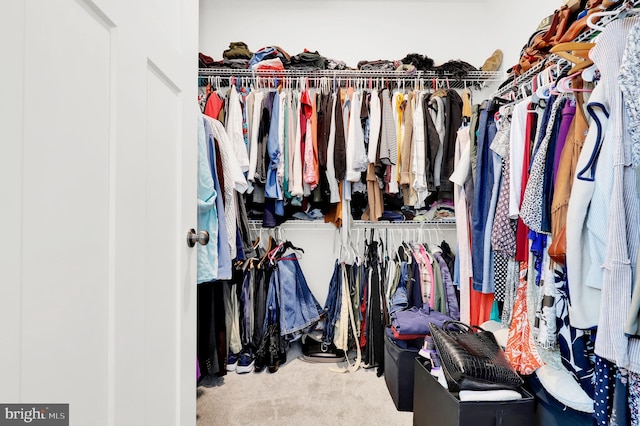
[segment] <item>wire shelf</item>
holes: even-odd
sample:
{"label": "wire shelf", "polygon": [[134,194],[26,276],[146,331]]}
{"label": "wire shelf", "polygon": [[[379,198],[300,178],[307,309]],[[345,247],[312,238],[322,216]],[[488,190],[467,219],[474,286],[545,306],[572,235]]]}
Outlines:
{"label": "wire shelf", "polygon": [[[455,218],[442,219],[418,221],[402,220],[404,221],[386,221],[382,220],[375,222],[360,220],[355,220],[350,223],[356,228],[366,227],[389,227],[414,228],[418,229],[427,227],[436,228],[440,226],[445,227],[453,227],[457,224]],[[298,230],[302,228],[306,229],[308,228],[313,229],[324,228],[333,229],[336,227],[331,223],[326,223],[322,220],[314,220],[310,221],[300,220],[288,220],[278,226]],[[262,228],[262,220],[249,220],[248,222],[251,228]]]}
{"label": "wire shelf", "polygon": [[489,83],[502,81],[506,74],[501,71],[490,72],[478,71],[469,71],[464,73],[429,71],[416,71],[412,73],[397,71],[367,70],[298,70],[294,69],[276,70],[262,70],[219,68],[200,68],[199,76],[203,81],[215,82],[219,85],[229,85],[232,79],[238,79],[242,82],[259,83],[274,85],[275,80],[287,79],[291,80],[304,78],[308,83],[317,85],[324,81],[329,81],[341,84],[353,84],[360,83],[364,86],[370,84],[401,84],[425,87],[450,88],[481,87]]}

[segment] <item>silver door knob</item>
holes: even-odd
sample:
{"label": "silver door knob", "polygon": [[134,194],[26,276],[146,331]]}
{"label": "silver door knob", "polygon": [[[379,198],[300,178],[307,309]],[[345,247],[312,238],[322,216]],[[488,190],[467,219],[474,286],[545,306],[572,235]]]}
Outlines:
{"label": "silver door knob", "polygon": [[204,230],[196,233],[195,229],[190,229],[187,234],[187,245],[190,247],[194,247],[198,243],[204,246],[208,244],[210,238],[208,232]]}

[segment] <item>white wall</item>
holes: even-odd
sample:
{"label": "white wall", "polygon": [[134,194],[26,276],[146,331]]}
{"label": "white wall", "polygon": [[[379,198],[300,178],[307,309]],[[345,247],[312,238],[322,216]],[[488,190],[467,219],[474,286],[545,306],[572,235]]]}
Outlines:
{"label": "white wall", "polygon": [[278,45],[292,55],[302,52],[304,48],[318,52],[327,57],[342,60],[354,68],[359,60],[401,59],[408,53],[419,53],[429,56],[438,64],[454,59],[464,60],[477,67],[498,47],[505,53],[505,65],[510,66],[516,62],[521,48],[542,19],[562,4],[561,0],[466,0],[403,0],[399,1],[353,0],[344,1],[328,0],[236,0],[232,1],[212,0],[200,0],[200,51],[219,60],[231,41],[244,41],[252,51],[268,45]]}
{"label": "white wall", "polygon": [[493,35],[493,44],[498,48],[502,49],[504,53],[503,69],[507,69],[518,62],[522,48],[536,29],[542,19],[550,15],[565,2],[561,0],[490,0],[489,14],[484,17],[486,25],[491,27]]}
{"label": "white wall", "polygon": [[[368,0],[277,0],[273,1],[255,0],[200,0],[200,51],[219,61],[230,42],[244,41],[252,51],[271,45],[278,45],[293,55],[301,52],[305,48],[331,58],[342,60],[354,68],[359,60],[401,59],[408,53],[419,53],[429,56],[438,64],[454,59],[464,60],[478,68],[497,47],[504,51],[503,71],[517,62],[521,49],[542,19],[550,14],[562,4],[562,0],[404,0],[400,1]],[[290,223],[285,225],[286,237],[304,248],[306,252],[300,263],[310,287],[320,302],[324,303],[335,258],[333,247],[335,231],[331,225]],[[492,94],[494,89],[488,88],[474,95],[474,103]],[[445,234],[451,245],[455,248],[455,234],[451,227]]]}

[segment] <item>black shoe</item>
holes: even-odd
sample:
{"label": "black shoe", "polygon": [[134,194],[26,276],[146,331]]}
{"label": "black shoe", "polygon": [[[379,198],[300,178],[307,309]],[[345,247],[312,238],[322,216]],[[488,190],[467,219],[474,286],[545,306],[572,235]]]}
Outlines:
{"label": "black shoe", "polygon": [[254,362],[254,372],[258,373],[264,370],[265,366],[264,358],[260,357],[261,356],[256,356]]}
{"label": "black shoe", "polygon": [[271,365],[268,366],[268,371],[271,373],[275,373],[278,371],[280,364],[280,360],[275,360],[275,362]]}

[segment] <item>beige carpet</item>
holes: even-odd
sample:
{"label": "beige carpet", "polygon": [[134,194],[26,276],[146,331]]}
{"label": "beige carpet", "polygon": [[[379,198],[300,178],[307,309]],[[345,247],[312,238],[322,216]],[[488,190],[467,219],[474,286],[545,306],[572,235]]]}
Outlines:
{"label": "beige carpet", "polygon": [[294,342],[288,352],[288,361],[277,372],[272,374],[265,370],[259,373],[238,374],[230,371],[218,384],[208,387],[202,386],[198,387],[197,416],[197,426],[224,425],[412,425],[412,412],[397,412],[383,377],[377,377],[375,369],[367,370],[361,369],[353,373],[335,373],[328,370],[337,364],[310,363],[300,359],[301,353],[299,344]]}

